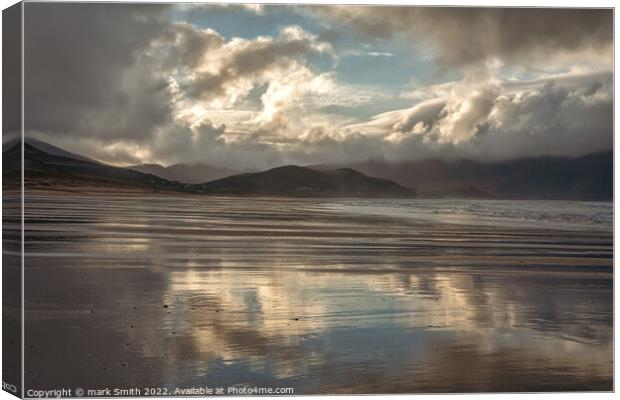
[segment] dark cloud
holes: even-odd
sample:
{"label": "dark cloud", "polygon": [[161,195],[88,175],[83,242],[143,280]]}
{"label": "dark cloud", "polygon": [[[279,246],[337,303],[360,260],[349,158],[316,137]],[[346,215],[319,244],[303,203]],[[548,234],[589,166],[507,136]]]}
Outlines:
{"label": "dark cloud", "polygon": [[20,40],[22,28],[20,14],[21,2],[10,7],[3,11],[3,25],[2,29],[3,39],[2,49],[3,59],[2,71],[3,75],[2,102],[2,129],[3,143],[17,139],[21,131],[21,105],[22,101],[21,92],[22,67],[21,60],[21,49],[22,41]]}
{"label": "dark cloud", "polygon": [[[353,86],[341,86],[336,74],[320,77],[307,60],[311,54],[322,53],[338,59],[328,43],[331,27],[326,27],[322,36],[312,34],[295,25],[281,29],[279,34],[252,39],[224,38],[220,33],[183,22],[173,22],[165,5],[27,3],[26,8],[25,74],[26,132],[64,148],[110,162],[135,164],[142,161],[177,162],[206,162],[235,169],[260,169],[289,163],[306,164],[360,161],[376,158],[405,159],[466,156],[485,160],[547,154],[577,155],[613,147],[612,72],[607,72],[612,48],[610,10],[588,10],[367,7],[310,7],[329,21],[345,22],[367,38],[387,38],[401,34],[435,52],[444,65],[463,67],[463,80],[420,88],[421,97],[411,96],[411,108],[371,116],[368,110],[339,118],[322,110],[337,109],[338,99],[357,111],[373,101],[353,98],[360,95]],[[578,62],[563,64],[564,77],[530,78],[543,72],[530,65],[541,57],[563,57],[581,52],[589,54]],[[499,58],[506,66],[524,65],[529,80],[506,81],[502,64],[488,66],[491,58]],[[585,75],[566,71],[577,66],[597,66],[599,74]],[[222,116],[227,125],[209,121],[229,112],[237,117]],[[386,107],[386,100],[376,108]]]}
{"label": "dark cloud", "polygon": [[100,139],[107,137],[114,138],[130,136],[139,138],[148,136],[153,128],[169,118],[169,109],[166,93],[166,82],[144,58],[144,50],[163,30],[166,5],[26,3],[25,8],[25,109],[25,130],[51,132],[64,135],[96,136]]}
{"label": "dark cloud", "polygon": [[311,8],[316,12],[333,20],[347,23],[353,30],[369,39],[383,39],[403,33],[415,43],[430,43],[440,60],[446,64],[461,66],[472,64],[494,57],[515,64],[524,64],[559,53],[587,50],[604,51],[611,62],[610,51],[613,40],[613,11],[608,9],[494,8],[413,7],[336,6]]}
{"label": "dark cloud", "polygon": [[[181,22],[173,22],[169,19],[167,6],[151,5],[30,3],[26,6],[25,53],[25,73],[26,131],[69,136],[96,138],[99,143],[116,141],[151,142],[160,129],[171,131],[174,98],[170,92],[170,78],[176,75],[181,98],[193,101],[221,96],[241,80],[249,80],[249,88],[269,70],[288,67],[308,53],[328,51],[316,38],[297,27],[284,28],[279,36],[248,40],[236,39],[226,42],[217,32]],[[201,69],[206,56],[212,56],[206,60],[209,68]],[[242,96],[246,88],[238,89]]]}

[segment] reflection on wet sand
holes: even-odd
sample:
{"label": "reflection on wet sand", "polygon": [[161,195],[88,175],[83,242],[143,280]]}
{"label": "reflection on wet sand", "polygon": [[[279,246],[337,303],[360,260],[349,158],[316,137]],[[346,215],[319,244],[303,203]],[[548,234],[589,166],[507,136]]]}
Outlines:
{"label": "reflection on wet sand", "polygon": [[334,214],[324,209],[321,200],[151,196],[97,197],[31,193],[26,196],[26,348],[26,387],[41,388],[82,385],[89,387],[165,386],[170,387],[250,385],[294,387],[296,393],[327,393],[578,390],[612,390],[612,254],[611,233],[523,230],[424,223],[404,219]]}

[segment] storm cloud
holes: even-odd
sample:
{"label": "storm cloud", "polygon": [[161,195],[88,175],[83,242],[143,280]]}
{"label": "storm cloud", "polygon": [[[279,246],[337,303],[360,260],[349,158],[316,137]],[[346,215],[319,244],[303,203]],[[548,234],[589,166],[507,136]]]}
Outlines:
{"label": "storm cloud", "polygon": [[504,62],[522,65],[548,59],[551,55],[566,56],[574,52],[591,51],[611,62],[611,49],[613,42],[613,15],[610,10],[592,9],[500,8],[407,7],[375,7],[335,6],[313,8],[315,12],[337,21],[346,23],[349,27],[367,39],[386,39],[396,35],[404,35],[416,42],[427,42],[434,46],[427,51],[436,51],[441,62],[453,66],[465,66],[493,58],[499,58]]}
{"label": "storm cloud", "polygon": [[25,130],[46,132],[62,135],[94,136],[100,139],[109,138],[146,138],[155,127],[165,122],[170,116],[170,107],[166,93],[167,81],[150,64],[144,51],[165,27],[163,16],[167,7],[134,5],[30,3],[25,5],[25,60],[24,64],[25,82]]}
{"label": "storm cloud", "polygon": [[[25,134],[112,164],[200,162],[236,169],[260,169],[285,164],[340,163],[378,158],[392,160],[467,157],[485,160],[500,160],[533,155],[577,155],[612,148],[613,130],[612,14],[610,10],[375,7],[212,6],[27,3],[25,18]],[[398,66],[407,80],[401,84],[386,84],[384,79],[399,61],[417,54],[425,55],[411,67]],[[227,27],[228,35],[209,18],[209,7],[239,24]],[[368,58],[376,68],[373,75],[364,75],[364,84],[348,75],[363,71]],[[253,32],[262,25],[265,34],[246,33],[243,20],[251,17]],[[436,72],[422,81],[417,63]],[[199,6],[199,18],[190,18]]]}

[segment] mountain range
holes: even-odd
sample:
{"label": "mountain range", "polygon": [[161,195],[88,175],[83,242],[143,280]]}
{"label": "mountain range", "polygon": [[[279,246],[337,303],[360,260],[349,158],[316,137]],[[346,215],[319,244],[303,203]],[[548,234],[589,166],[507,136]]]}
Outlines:
{"label": "mountain range", "polygon": [[[24,144],[24,179],[26,187],[43,189],[92,186],[101,187],[120,187],[147,190],[184,191],[186,184],[168,181],[154,175],[112,166],[70,153],[58,148],[44,146],[39,143],[27,141]],[[19,185],[21,166],[21,143],[18,142],[3,152],[3,186],[8,187]]]}
{"label": "mountain range", "polygon": [[[351,164],[314,165],[309,167],[285,166],[260,172],[235,174],[233,170],[218,168],[203,164],[178,164],[168,167],[155,164],[145,164],[123,168],[109,165],[37,140],[27,139],[24,144],[26,187],[52,188],[63,186],[111,186],[153,191],[169,191],[195,193],[260,194],[307,196],[385,197],[427,197],[531,199],[611,200],[613,196],[613,152],[609,151],[577,157],[537,157],[498,162],[483,162],[468,160],[445,161],[433,159],[420,161],[390,162],[377,160]],[[3,144],[3,174],[5,186],[19,184],[21,160],[21,143]]]}
{"label": "mountain range", "polygon": [[[24,178],[26,187],[38,189],[61,189],[91,187],[127,188],[135,190],[164,191],[211,194],[256,194],[310,196],[347,196],[400,197],[413,195],[412,191],[388,180],[370,177],[355,171],[345,169],[321,171],[295,166],[287,166],[257,173],[234,175],[222,179],[201,183],[187,183],[165,179],[161,177],[129,168],[116,167],[78,155],[73,154],[43,142],[26,140],[24,144]],[[6,188],[19,187],[21,175],[21,143],[17,142],[3,152],[3,183]]]}
{"label": "mountain range", "polygon": [[373,161],[349,164],[315,165],[312,169],[325,170],[347,167],[372,176],[392,180],[403,186],[414,188],[419,196],[430,197],[498,198],[503,199],[564,199],[587,200],[611,200],[613,196],[613,154],[611,150],[574,158],[545,156],[497,162],[483,162],[468,160],[445,161],[436,159],[399,162]]}

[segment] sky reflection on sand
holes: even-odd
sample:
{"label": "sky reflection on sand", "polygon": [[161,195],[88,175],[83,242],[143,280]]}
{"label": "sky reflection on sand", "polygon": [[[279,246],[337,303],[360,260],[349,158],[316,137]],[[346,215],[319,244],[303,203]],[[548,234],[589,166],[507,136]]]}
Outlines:
{"label": "sky reflection on sand", "polygon": [[384,218],[321,213],[314,199],[239,199],[159,196],[98,199],[85,196],[32,196],[27,197],[26,288],[28,292],[26,344],[35,346],[26,355],[27,383],[38,388],[81,382],[100,386],[167,385],[171,387],[247,385],[295,387],[296,393],[433,392],[465,391],[610,390],[612,383],[612,295],[611,236],[605,233],[580,233],[455,227]]}

